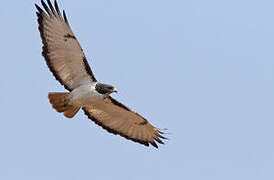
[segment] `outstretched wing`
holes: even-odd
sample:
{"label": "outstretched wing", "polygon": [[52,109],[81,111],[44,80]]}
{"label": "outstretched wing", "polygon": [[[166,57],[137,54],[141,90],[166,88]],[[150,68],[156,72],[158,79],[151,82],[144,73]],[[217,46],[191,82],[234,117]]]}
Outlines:
{"label": "outstretched wing", "polygon": [[86,83],[91,82],[96,80],[89,66],[82,49],[74,34],[71,29],[66,17],[65,11],[63,11],[63,17],[60,11],[56,1],[54,3],[54,8],[49,0],[47,1],[49,8],[43,0],[40,0],[45,10],[46,11],[42,10],[36,3],[35,5],[38,11],[37,13],[36,13],[38,17],[39,29],[43,44],[43,50],[42,54],[44,57],[50,70],[54,75],[56,79],[70,91],[79,86]]}
{"label": "outstretched wing", "polygon": [[131,110],[124,105],[119,102],[111,97],[107,98],[107,99],[94,102],[94,103],[87,107],[83,107],[85,114],[93,121],[109,132],[114,134],[118,134],[123,137],[130,140],[143,144],[147,146],[150,144],[157,148],[158,147],[155,141],[161,144],[164,144],[161,139],[167,139],[162,136],[162,132],[160,131],[151,124],[143,117],[137,113]]}

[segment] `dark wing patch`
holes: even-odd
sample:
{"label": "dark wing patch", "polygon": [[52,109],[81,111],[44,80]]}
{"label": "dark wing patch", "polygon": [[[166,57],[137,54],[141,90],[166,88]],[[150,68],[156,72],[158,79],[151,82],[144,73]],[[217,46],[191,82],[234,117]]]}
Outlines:
{"label": "dark wing patch", "polygon": [[65,36],[64,34],[64,38],[71,38],[75,40],[76,40],[76,37],[75,36],[70,34],[66,34]]}

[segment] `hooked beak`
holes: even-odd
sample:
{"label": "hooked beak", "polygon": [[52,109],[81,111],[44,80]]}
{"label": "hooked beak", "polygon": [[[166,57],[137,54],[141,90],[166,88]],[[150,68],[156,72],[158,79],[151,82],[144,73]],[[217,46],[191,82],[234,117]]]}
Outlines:
{"label": "hooked beak", "polygon": [[112,92],[118,93],[117,89],[115,87]]}

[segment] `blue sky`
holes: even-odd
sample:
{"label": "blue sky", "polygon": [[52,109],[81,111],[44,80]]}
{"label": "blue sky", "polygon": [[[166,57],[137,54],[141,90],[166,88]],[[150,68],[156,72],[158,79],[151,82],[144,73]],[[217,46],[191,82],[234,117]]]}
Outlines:
{"label": "blue sky", "polygon": [[27,0],[23,1],[1,1],[0,14],[1,25],[0,98],[1,117],[0,126],[0,179],[52,180],[63,179],[70,180],[81,179],[116,179],[137,180],[141,179],[240,180],[274,179],[274,61],[274,20],[273,1],[236,0],[224,1],[211,0],[205,1],[201,0],[183,1],[145,0],[131,1],[123,0],[71,1],[59,0],[59,8],[65,9],[72,28],[83,48],[89,62],[98,80],[116,86],[120,93],[113,96],[146,117],[151,123],[160,128],[168,128],[170,140],[158,149],[142,146],[106,132],[92,122],[80,111],[73,120],[67,119],[53,110],[47,99],[47,92],[66,91],[54,78],[48,69],[41,54],[41,42],[37,26],[34,4],[40,1]]}

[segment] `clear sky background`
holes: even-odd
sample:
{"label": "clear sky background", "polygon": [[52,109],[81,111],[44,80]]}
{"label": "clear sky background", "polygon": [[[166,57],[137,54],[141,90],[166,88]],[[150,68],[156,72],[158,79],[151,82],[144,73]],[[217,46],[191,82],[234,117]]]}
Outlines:
{"label": "clear sky background", "polygon": [[63,179],[70,180],[101,179],[138,180],[142,179],[175,180],[274,180],[274,17],[274,0],[231,0],[227,1],[213,0],[194,0],[190,1],[174,0],[140,0],[136,1],[120,0],[101,0],[79,1],[59,0],[59,9],[65,9],[72,28],[83,48],[89,62],[98,80],[116,86],[119,91],[114,97],[146,117],[151,123],[160,128],[168,128],[170,140],[157,149],[140,145],[108,133],[88,119],[81,110],[73,119],[67,119],[52,109],[46,94],[53,91],[65,91],[49,71],[41,54],[42,45],[37,26],[34,4],[41,2],[32,0],[2,1],[0,8],[1,31],[0,90],[0,179],[11,180],[58,180]]}

